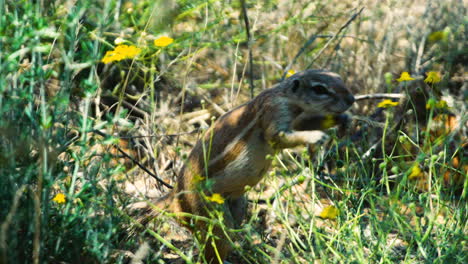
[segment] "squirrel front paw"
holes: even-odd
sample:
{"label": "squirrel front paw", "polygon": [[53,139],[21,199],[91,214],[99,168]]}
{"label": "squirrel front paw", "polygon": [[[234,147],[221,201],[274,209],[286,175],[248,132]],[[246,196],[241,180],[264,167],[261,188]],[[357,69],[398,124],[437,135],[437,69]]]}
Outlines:
{"label": "squirrel front paw", "polygon": [[322,144],[326,142],[329,138],[329,136],[325,133],[324,132],[319,130],[314,130],[316,131],[303,131],[307,133],[304,138],[305,143],[312,144]]}
{"label": "squirrel front paw", "polygon": [[297,131],[285,132],[283,131],[279,132],[278,137],[279,144],[282,148],[291,147],[308,144],[321,144],[328,140],[329,136],[322,131],[318,130],[314,130],[312,131]]}

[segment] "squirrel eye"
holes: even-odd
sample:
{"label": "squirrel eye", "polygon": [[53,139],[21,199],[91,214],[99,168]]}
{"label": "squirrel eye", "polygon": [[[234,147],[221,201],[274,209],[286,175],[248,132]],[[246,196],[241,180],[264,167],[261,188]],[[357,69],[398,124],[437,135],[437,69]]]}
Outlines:
{"label": "squirrel eye", "polygon": [[299,80],[294,80],[292,84],[292,92],[295,93],[298,89],[300,85],[300,84]]}
{"label": "squirrel eye", "polygon": [[312,87],[312,88],[316,94],[321,95],[327,94],[329,93],[327,88],[323,85],[321,84],[317,84],[313,86]]}

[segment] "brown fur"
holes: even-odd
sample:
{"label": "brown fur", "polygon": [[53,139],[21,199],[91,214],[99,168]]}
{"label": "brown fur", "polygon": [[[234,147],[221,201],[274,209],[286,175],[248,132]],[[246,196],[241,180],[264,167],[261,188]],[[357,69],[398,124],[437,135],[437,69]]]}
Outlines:
{"label": "brown fur", "polygon": [[[180,212],[209,217],[215,205],[202,197],[216,193],[221,194],[225,201],[221,208],[224,213],[224,224],[231,229],[240,225],[245,214],[247,204],[243,195],[247,186],[252,186],[258,183],[270,166],[271,161],[265,156],[274,154],[276,150],[306,144],[314,144],[327,137],[319,130],[305,130],[309,128],[324,128],[320,125],[310,123],[316,116],[336,115],[345,111],[354,103],[354,98],[337,74],[323,70],[309,70],[294,75],[270,89],[264,91],[252,100],[236,108],[222,116],[196,145],[189,156],[186,164],[181,172],[175,188],[166,196],[156,202],[157,207],[176,213]],[[219,227],[215,226],[213,232],[215,236],[208,239],[204,253],[208,262],[216,263],[218,259],[216,251],[219,255],[219,259],[224,260],[230,251],[229,239]],[[202,241],[206,239],[207,224],[203,221],[196,221],[194,225],[189,225],[191,219],[187,217],[180,217],[181,222],[186,224],[193,231],[200,232]],[[160,210],[147,210],[148,214],[144,216],[148,220],[157,216]],[[216,248],[211,246],[211,239],[215,240]],[[212,184],[205,184],[208,179]],[[205,186],[212,186],[208,190]]]}

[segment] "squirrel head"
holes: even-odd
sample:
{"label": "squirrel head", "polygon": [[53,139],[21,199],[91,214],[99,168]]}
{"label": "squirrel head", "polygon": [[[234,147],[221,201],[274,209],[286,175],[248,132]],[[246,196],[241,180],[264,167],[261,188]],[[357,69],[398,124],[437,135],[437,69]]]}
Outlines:
{"label": "squirrel head", "polygon": [[336,73],[325,70],[307,70],[295,74],[282,82],[280,85],[292,103],[298,106],[307,112],[314,112],[328,114],[338,114],[347,110],[355,101],[354,97],[346,87],[340,76]]}

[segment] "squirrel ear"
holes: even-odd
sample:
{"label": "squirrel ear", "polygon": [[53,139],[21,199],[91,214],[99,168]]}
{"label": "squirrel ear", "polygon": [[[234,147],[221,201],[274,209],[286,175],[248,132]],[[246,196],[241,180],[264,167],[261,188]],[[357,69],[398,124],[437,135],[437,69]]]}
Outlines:
{"label": "squirrel ear", "polygon": [[292,92],[295,93],[298,89],[300,85],[300,81],[296,79],[296,81],[295,79],[292,83]]}

